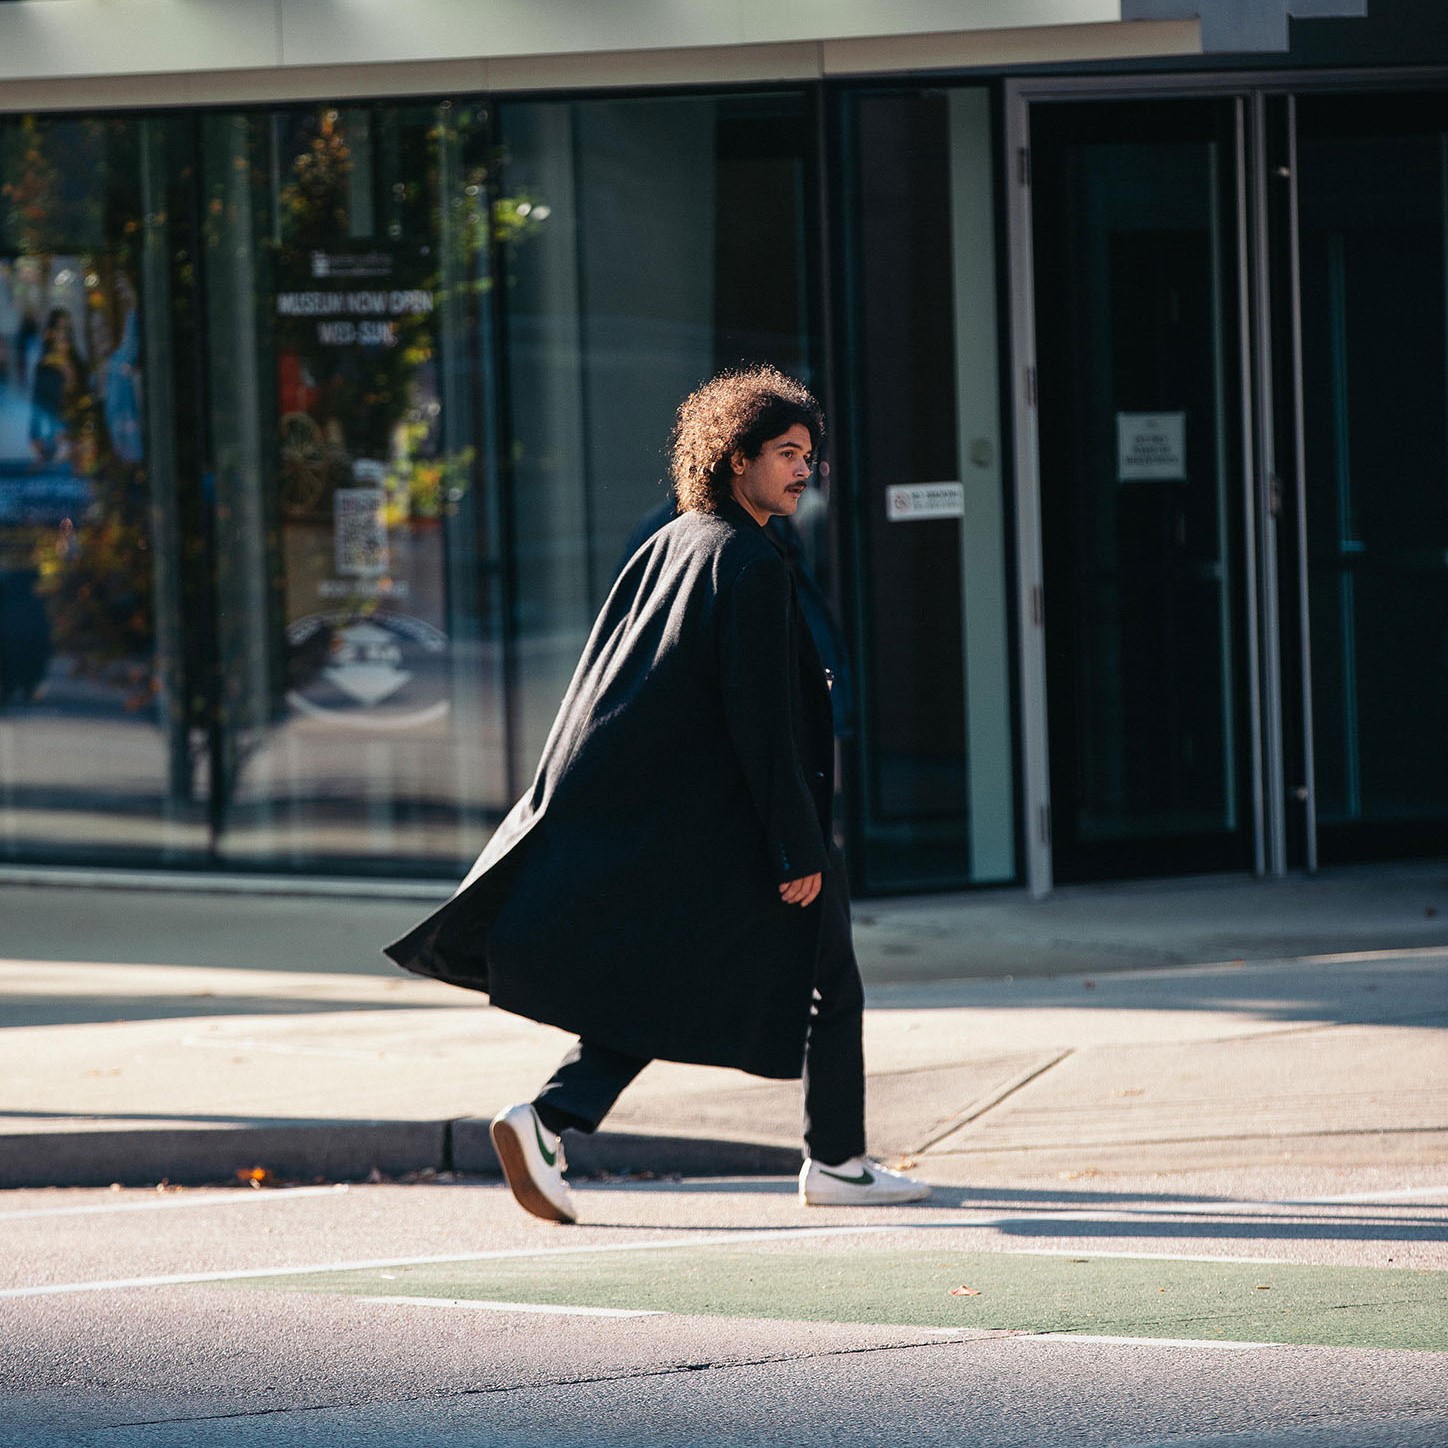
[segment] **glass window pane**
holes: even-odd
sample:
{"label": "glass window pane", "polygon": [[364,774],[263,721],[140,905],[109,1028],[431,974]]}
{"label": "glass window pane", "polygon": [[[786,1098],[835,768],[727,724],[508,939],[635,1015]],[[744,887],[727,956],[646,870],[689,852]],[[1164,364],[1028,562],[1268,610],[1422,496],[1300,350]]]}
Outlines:
{"label": "glass window pane", "polygon": [[[814,133],[810,107],[801,94],[505,103],[499,109],[507,341],[506,358],[515,553],[516,703],[515,771],[523,779],[530,773],[594,617],[636,532],[651,513],[656,526],[668,516],[667,439],[678,404],[697,384],[725,365],[768,360],[810,384],[815,363],[807,257]],[[817,547],[823,524],[821,499],[799,524],[807,547]]]}
{"label": "glass window pane", "polygon": [[224,692],[220,854],[231,860],[294,863],[379,859],[424,867],[469,858],[508,799],[502,743],[502,659],[497,644],[498,541],[487,497],[480,347],[490,303],[487,124],[481,112],[443,102],[439,106],[333,108],[207,115],[202,122],[207,229],[206,278],[220,609],[217,644]]}
{"label": "glass window pane", "polygon": [[189,594],[177,509],[176,443],[170,405],[170,233],[165,188],[167,123],[128,117],[23,117],[0,120],[0,853],[13,857],[188,858],[206,849],[205,778],[195,665],[180,628]]}

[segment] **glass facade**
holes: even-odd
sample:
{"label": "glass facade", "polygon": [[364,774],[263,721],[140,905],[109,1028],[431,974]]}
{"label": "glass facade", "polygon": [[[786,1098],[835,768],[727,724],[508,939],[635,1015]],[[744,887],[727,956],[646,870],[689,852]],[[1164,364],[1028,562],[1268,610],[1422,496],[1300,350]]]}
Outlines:
{"label": "glass facade", "polygon": [[[631,540],[668,514],[666,439],[680,398],[723,365],[765,359],[820,386],[815,100],[800,90],[771,93],[572,101],[362,103],[223,110],[168,118],[16,119],[0,128],[0,844],[9,859],[129,860],[267,870],[450,873],[472,857],[527,781],[587,631]],[[827,583],[822,510],[802,519],[796,541]]]}
{"label": "glass facade", "polygon": [[[805,610],[834,672],[843,831],[856,887],[870,893],[1019,883],[1025,859],[1065,880],[1286,864],[1432,851],[1447,829],[1445,618],[1448,148],[1440,91],[1374,94],[1344,77],[1301,97],[1238,78],[1187,94],[1156,77],[1135,100],[1081,79],[840,82],[610,94],[467,96],[0,118],[0,860],[454,877],[526,784],[591,622],[629,550],[669,516],[666,443],[679,399],[723,366],[769,360],[814,388],[833,424],[818,480],[784,537],[806,575]],[[1041,589],[1022,590],[1014,571],[1040,542]],[[1029,143],[1005,165],[1004,116]]]}

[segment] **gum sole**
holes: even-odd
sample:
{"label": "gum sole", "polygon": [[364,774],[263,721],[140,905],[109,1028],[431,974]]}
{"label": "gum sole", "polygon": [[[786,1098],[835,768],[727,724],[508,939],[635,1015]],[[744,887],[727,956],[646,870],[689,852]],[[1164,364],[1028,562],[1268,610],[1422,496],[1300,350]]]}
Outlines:
{"label": "gum sole", "polygon": [[507,1183],[518,1204],[526,1211],[542,1219],[567,1224],[575,1223],[576,1218],[568,1215],[548,1199],[535,1184],[527,1168],[524,1150],[515,1130],[507,1123],[494,1123],[490,1127],[490,1134]]}

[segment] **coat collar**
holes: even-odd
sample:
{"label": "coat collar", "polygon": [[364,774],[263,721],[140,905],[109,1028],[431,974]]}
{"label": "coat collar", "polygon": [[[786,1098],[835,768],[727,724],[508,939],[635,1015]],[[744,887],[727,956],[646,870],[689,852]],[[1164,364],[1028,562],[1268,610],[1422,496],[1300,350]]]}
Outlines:
{"label": "coat collar", "polygon": [[739,529],[748,530],[761,535],[783,556],[785,552],[785,547],[774,527],[759,524],[739,502],[731,496],[721,500],[717,512],[717,516]]}

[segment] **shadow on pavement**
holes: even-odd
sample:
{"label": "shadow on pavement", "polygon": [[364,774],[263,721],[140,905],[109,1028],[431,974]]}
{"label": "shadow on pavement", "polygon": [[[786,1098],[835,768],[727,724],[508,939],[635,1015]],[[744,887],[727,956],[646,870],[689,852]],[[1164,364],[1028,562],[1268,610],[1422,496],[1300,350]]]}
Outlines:
{"label": "shadow on pavement", "polygon": [[[402,996],[392,1001],[340,998],[321,999],[260,995],[229,995],[209,992],[174,996],[69,994],[65,995],[12,994],[5,998],[0,1013],[0,1031],[7,1028],[133,1023],[151,1021],[243,1016],[297,1016],[344,1012],[348,1013],[426,1010],[446,1011],[455,1008],[435,999],[421,1000]],[[461,992],[456,1005],[466,1004]]]}

